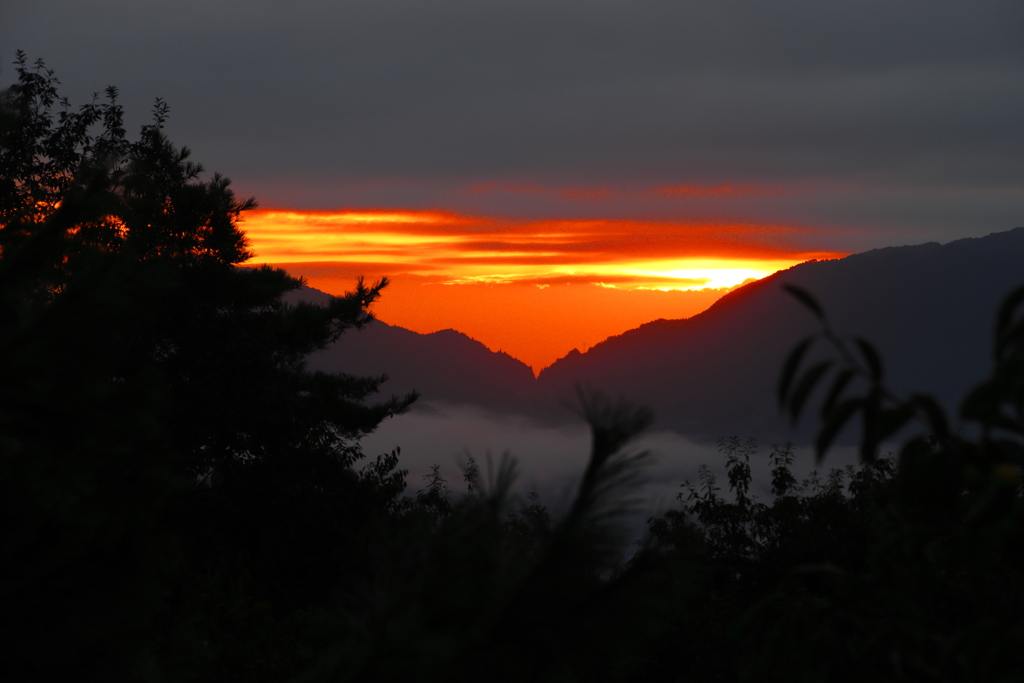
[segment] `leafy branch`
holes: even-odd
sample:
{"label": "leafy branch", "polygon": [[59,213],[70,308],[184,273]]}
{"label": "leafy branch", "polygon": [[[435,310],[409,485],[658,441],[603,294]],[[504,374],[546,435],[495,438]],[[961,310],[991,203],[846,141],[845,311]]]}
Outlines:
{"label": "leafy branch", "polygon": [[[932,437],[942,440],[949,438],[949,422],[943,409],[934,398],[918,392],[903,400],[884,385],[884,367],[880,354],[871,343],[860,337],[843,338],[834,332],[822,307],[813,295],[798,286],[784,284],[784,290],[795,298],[816,317],[821,327],[820,331],[804,338],[790,351],[784,363],[777,390],[778,403],[795,426],[811,396],[819,386],[830,385],[820,408],[822,425],[815,442],[816,456],[819,463],[842,430],[859,414],[861,418],[860,456],[866,463],[874,462],[880,444],[900,431],[916,418],[924,423]],[[811,348],[821,344],[830,347],[835,356],[804,366]],[[923,436],[908,442],[905,447],[918,447]],[[858,384],[865,388],[859,392],[853,390]]]}

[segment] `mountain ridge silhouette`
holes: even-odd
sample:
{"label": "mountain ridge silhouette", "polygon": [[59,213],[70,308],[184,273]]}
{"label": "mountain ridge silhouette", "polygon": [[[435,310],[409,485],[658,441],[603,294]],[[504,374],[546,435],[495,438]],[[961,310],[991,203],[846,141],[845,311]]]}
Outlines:
{"label": "mountain ridge silhouette", "polygon": [[384,388],[397,394],[412,388],[422,391],[424,402],[466,403],[495,411],[521,413],[549,423],[576,418],[564,404],[574,398],[577,386],[586,386],[652,406],[657,417],[656,426],[703,440],[736,433],[767,439],[807,441],[814,419],[802,430],[791,430],[775,406],[775,387],[784,356],[801,337],[816,330],[816,321],[801,305],[782,291],[782,284],[796,284],[818,297],[837,332],[860,335],[877,345],[887,366],[890,387],[898,393],[925,390],[949,407],[987,372],[994,314],[1004,295],[1024,278],[1024,227],[983,237],[876,249],[833,260],[805,262],[729,292],[703,312],[686,319],[658,319],[606,339],[582,353],[575,349],[541,371],[535,380],[528,366],[452,329],[424,335],[375,321],[362,332],[346,334],[333,348],[310,360],[312,368],[360,373],[386,373],[393,379]]}

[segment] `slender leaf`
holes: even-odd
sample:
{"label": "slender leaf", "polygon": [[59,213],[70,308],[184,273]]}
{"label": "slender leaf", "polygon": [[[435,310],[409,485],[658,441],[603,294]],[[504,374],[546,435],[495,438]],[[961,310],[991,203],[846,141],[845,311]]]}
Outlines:
{"label": "slender leaf", "polygon": [[881,415],[882,391],[880,385],[875,385],[865,398],[862,413],[863,430],[860,450],[862,458],[865,462],[873,462],[875,458],[875,452],[880,442],[879,435],[881,427]]}
{"label": "slender leaf", "polygon": [[831,411],[854,375],[853,369],[843,369],[837,376],[825,400],[822,405],[821,412],[822,418]]}
{"label": "slender leaf", "polygon": [[997,314],[996,329],[996,339],[1001,338],[1009,325],[1014,313],[1018,307],[1024,300],[1024,285],[1012,291],[1004,300],[999,309]]}
{"label": "slender leaf", "polygon": [[962,400],[960,412],[961,418],[967,420],[985,420],[998,404],[999,389],[991,382],[985,382],[974,389]]}
{"label": "slender leaf", "polygon": [[882,378],[883,370],[882,361],[880,356],[872,344],[866,340],[860,337],[854,337],[854,341],[869,367],[873,379],[877,381]]}
{"label": "slender leaf", "polygon": [[824,311],[817,299],[806,290],[798,286],[789,284],[784,284],[783,289],[798,300],[812,312],[819,320],[824,321],[825,317]]}
{"label": "slender leaf", "polygon": [[816,460],[819,465],[824,457],[825,453],[839,433],[853,415],[864,406],[864,398],[851,398],[837,405],[823,420],[823,425],[816,439]]}
{"label": "slender leaf", "polygon": [[1019,434],[1023,432],[1021,423],[1014,419],[1000,413],[996,413],[987,420],[988,424],[995,428],[1001,429],[1009,432]]}
{"label": "slender leaf", "polygon": [[908,400],[908,404],[923,413],[928,422],[929,427],[933,434],[941,438],[945,438],[949,434],[948,421],[944,410],[935,399],[929,396],[920,394],[914,394]]}
{"label": "slender leaf", "polygon": [[877,444],[896,433],[906,425],[912,418],[914,413],[912,405],[908,402],[891,409],[879,411],[875,427],[873,431],[873,439]]}
{"label": "slender leaf", "polygon": [[819,381],[835,363],[834,361],[822,361],[811,367],[803,376],[800,380],[794,391],[791,399],[790,408],[791,418],[794,424],[798,419],[803,407],[807,399],[813,391]]}
{"label": "slender leaf", "polygon": [[802,360],[811,345],[815,340],[815,336],[808,336],[799,342],[790,352],[787,356],[784,363],[778,386],[778,392],[777,396],[780,407],[785,404],[789,391],[790,387]]}
{"label": "slender leaf", "polygon": [[1008,354],[1009,349],[1019,342],[1024,335],[1024,318],[1015,322],[1011,325],[1009,324],[1000,331],[996,336],[995,349],[994,354],[997,361],[1003,360]]}

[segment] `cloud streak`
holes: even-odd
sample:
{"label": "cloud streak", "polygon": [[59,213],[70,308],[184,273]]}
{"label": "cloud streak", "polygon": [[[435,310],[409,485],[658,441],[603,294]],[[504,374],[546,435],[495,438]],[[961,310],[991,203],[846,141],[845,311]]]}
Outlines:
{"label": "cloud streak", "polygon": [[729,287],[811,258],[833,258],[844,254],[802,248],[793,243],[810,231],[784,226],[709,225],[643,221],[519,220],[433,211],[427,212],[344,209],[332,212],[269,209],[250,212],[243,224],[258,254],[256,262],[282,263],[342,261],[356,268],[361,262],[377,273],[385,263],[397,273],[438,276],[438,281],[452,284],[473,282],[551,284],[588,283],[638,287],[676,288]]}
{"label": "cloud streak", "polygon": [[391,277],[392,284],[374,310],[384,321],[424,333],[451,327],[529,364],[536,372],[575,348],[584,350],[608,337],[654,319],[688,317],[701,312],[733,287],[811,258],[833,258],[844,254],[807,248],[805,242],[815,239],[815,231],[795,227],[616,220],[520,219],[442,211],[367,210],[347,208],[334,211],[260,210],[249,212],[243,224],[258,255],[251,263],[275,263],[324,291],[337,294],[350,289],[356,276]]}

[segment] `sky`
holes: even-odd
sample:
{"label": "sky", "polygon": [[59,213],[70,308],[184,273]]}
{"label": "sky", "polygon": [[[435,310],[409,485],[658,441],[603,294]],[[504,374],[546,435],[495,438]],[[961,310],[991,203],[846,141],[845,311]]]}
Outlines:
{"label": "sky", "polygon": [[381,320],[425,333],[452,327],[530,365],[536,373],[575,348],[583,351],[606,338],[659,318],[687,318],[700,312],[734,287],[812,258],[832,258],[838,254],[800,248],[806,231],[785,227],[628,220],[495,218],[436,211],[383,210],[295,211],[260,209],[250,212],[241,225],[260,253],[256,259],[302,275],[310,285],[326,292],[344,291],[360,275],[369,279],[392,278],[374,309]]}
{"label": "sky", "polygon": [[350,289],[356,275],[393,280],[375,309],[382,320],[425,332],[452,326],[539,369],[565,353],[655,318],[692,316],[737,283],[810,258],[832,258],[872,248],[985,235],[1024,224],[1024,4],[1018,0],[985,2],[663,1],[473,0],[273,1],[1,0],[0,10],[0,83],[11,83],[16,48],[56,70],[73,104],[116,84],[132,128],[144,123],[156,96],[171,104],[167,135],[210,169],[230,177],[239,195],[257,197],[263,209],[245,221],[258,262],[276,263],[332,294]]}

